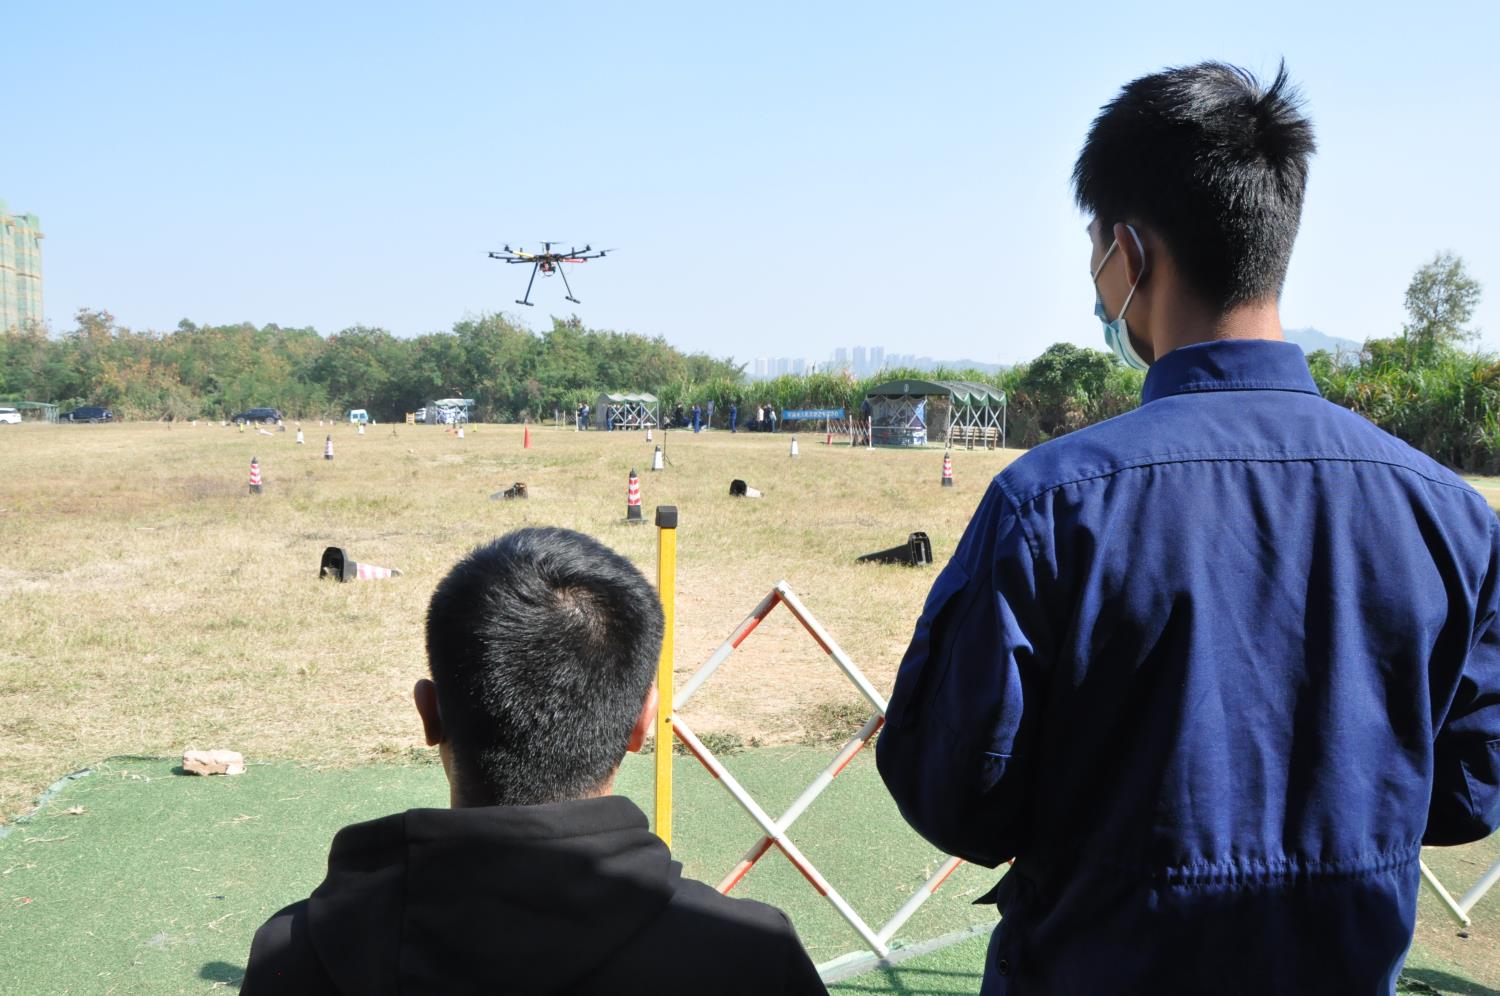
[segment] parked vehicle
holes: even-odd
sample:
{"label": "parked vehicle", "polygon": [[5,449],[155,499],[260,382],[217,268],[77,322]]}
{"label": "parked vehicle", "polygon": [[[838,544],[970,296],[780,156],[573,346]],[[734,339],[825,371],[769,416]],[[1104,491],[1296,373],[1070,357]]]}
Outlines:
{"label": "parked vehicle", "polygon": [[425,406],[416,410],[414,414],[414,422],[418,424],[425,424],[428,420],[428,410]]}
{"label": "parked vehicle", "polygon": [[231,420],[235,423],[253,423],[274,424],[282,420],[282,415],[277,409],[270,407],[255,407],[243,412],[233,415]]}
{"label": "parked vehicle", "polygon": [[99,423],[113,421],[113,412],[101,406],[82,406],[59,415],[59,421],[76,422]]}
{"label": "parked vehicle", "polygon": [[367,411],[363,409],[353,409],[348,412],[348,421],[352,424],[368,424],[370,421]]}
{"label": "parked vehicle", "polygon": [[21,424],[22,420],[21,414],[19,410],[12,407],[0,407],[0,424]]}

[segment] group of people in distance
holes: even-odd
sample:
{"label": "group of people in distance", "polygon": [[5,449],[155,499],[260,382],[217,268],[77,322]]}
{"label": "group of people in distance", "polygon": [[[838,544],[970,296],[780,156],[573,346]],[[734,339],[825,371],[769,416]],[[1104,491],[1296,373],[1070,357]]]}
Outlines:
{"label": "group of people in distance", "polygon": [[[1421,846],[1477,841],[1500,825],[1500,524],[1482,497],[1450,471],[1319,395],[1299,348],[1283,340],[1277,307],[1302,209],[1314,133],[1283,70],[1268,85],[1231,66],[1205,62],[1129,82],[1095,119],[1072,174],[1086,216],[1095,312],[1119,360],[1147,371],[1139,409],[1032,449],[997,475],[917,618],[876,750],[879,773],[908,823],[941,850],[1004,872],[986,897],[999,918],[982,963],[983,994],[1240,993],[1392,994],[1414,929]],[[440,750],[452,808],[409,811],[345,828],[334,837],[324,883],[259,928],[242,992],[248,996],[288,993],[824,993],[823,982],[784,913],[687,879],[635,804],[610,792],[623,757],[646,741],[659,700],[652,680],[663,633],[663,613],[649,582],[625,559],[578,532],[540,528],[516,531],[468,553],[434,590],[425,626],[430,673],[413,690],[425,740]]]}

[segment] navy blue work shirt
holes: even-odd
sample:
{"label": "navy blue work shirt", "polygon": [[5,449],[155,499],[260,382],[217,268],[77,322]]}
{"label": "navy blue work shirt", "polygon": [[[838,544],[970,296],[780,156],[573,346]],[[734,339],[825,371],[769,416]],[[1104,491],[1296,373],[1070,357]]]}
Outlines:
{"label": "navy blue work shirt", "polygon": [[1177,348],[1150,367],[1140,409],[1036,447],[998,474],[927,601],[898,674],[877,756],[882,776],[910,825],[943,850],[989,867],[1016,858],[992,896],[1003,914],[988,951],[983,993],[1391,993],[1414,928],[1420,844],[1457,844],[1483,838],[1500,824],[1500,529],[1486,501],[1447,469],[1318,394],[1299,347],[1285,342],[1231,340]]}

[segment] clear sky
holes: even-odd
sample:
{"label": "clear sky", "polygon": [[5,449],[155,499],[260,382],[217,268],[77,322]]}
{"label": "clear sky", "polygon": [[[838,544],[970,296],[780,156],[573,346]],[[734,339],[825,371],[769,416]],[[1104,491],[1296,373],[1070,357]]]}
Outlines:
{"label": "clear sky", "polygon": [[[62,330],[78,307],[106,307],[131,328],[169,329],[181,320],[312,325],[327,334],[360,322],[408,335],[443,329],[469,313],[524,310],[534,328],[574,310],[588,325],[663,335],[677,346],[745,359],[761,354],[823,356],[837,345],[881,345],[893,351],[1013,363],[1060,339],[1103,346],[1086,271],[1088,248],[1067,176],[1090,119],[1126,80],[1164,66],[1218,57],[1269,76],[1282,56],[1305,92],[1320,144],[1283,306],[1283,322],[1353,339],[1398,332],[1409,275],[1438,249],[1459,252],[1487,290],[1478,318],[1487,346],[1500,350],[1500,49],[1500,3],[1203,3],[930,4],[282,3],[26,4],[5,12],[6,107],[0,198],[43,219],[47,317]],[[558,280],[538,281],[534,310],[516,307],[527,273],[486,259],[485,250],[548,238],[620,247],[619,255],[570,271],[581,306],[568,306]]]}

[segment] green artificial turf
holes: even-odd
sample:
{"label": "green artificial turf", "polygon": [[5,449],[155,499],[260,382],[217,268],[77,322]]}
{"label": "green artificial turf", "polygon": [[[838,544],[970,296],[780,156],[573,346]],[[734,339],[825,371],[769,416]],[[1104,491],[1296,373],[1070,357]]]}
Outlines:
{"label": "green artificial turf", "polygon": [[[323,877],[329,840],[345,824],[413,807],[445,805],[446,789],[441,770],[432,763],[331,769],[253,762],[244,776],[203,778],[176,774],[174,761],[128,757],[98,764],[87,776],[66,780],[34,815],[0,832],[0,981],[3,993],[196,993],[237,988],[255,928],[276,909],[305,896]],[[941,859],[905,827],[881,786],[871,757],[861,755],[793,828],[792,837],[839,891],[878,928]],[[1424,889],[1419,925],[1400,993],[1492,996],[1493,935],[1500,920],[1499,887],[1474,911],[1475,927],[1459,933]],[[678,757],[674,850],[689,874],[715,883],[759,836],[748,818],[690,758]],[[781,906],[789,913],[814,959],[821,963],[863,948],[856,934],[776,851],[770,852],[734,892]],[[834,984],[834,993],[961,994],[979,991],[986,940],[983,934]],[[994,911],[971,903],[994,882],[995,872],[964,865],[897,936],[902,945],[920,944],[990,924]],[[829,752],[806,748],[748,750],[723,759],[772,814],[779,812],[826,762]],[[1426,860],[1455,891],[1462,892],[1500,851],[1500,838],[1481,845],[1425,851]],[[650,812],[651,757],[630,757],[617,788]]]}
{"label": "green artificial turf", "polygon": [[[323,877],[329,841],[343,825],[412,807],[446,805],[446,788],[440,768],[430,764],[325,770],[286,764],[252,765],[244,776],[207,778],[174,774],[175,762],[157,759],[115,759],[64,785],[31,819],[15,823],[0,849],[0,990],[21,993],[195,993],[238,985],[254,930],[275,910],[306,895]],[[793,828],[792,837],[839,891],[877,927],[942,859],[906,828],[882,789],[871,758],[858,758]],[[677,758],[674,851],[690,875],[716,882],[759,836],[748,818],[690,758]],[[733,893],[772,902],[788,911],[816,962],[863,949],[856,934],[777,852],[771,851]],[[745,751],[724,761],[768,810],[778,813],[825,763],[830,753],[801,747]],[[993,911],[970,904],[991,885],[996,873],[968,866],[959,869],[898,936],[920,942],[993,919]],[[629,758],[617,788],[650,812],[651,758]],[[953,973],[951,992],[977,991],[983,943],[962,945],[967,960],[940,970]],[[835,990],[869,993],[870,974]],[[892,970],[904,975],[929,970],[915,963]]]}

